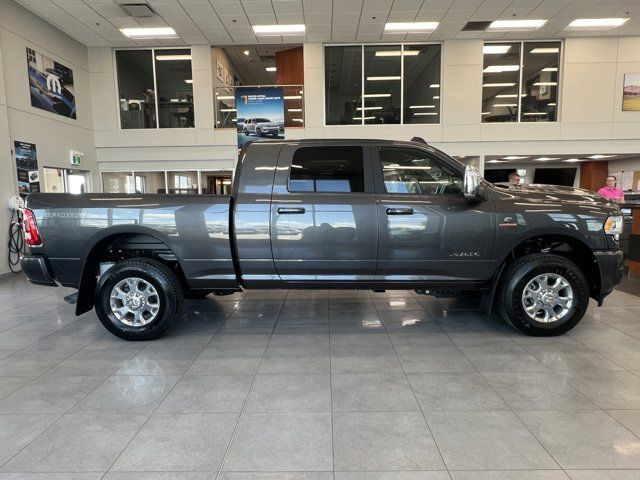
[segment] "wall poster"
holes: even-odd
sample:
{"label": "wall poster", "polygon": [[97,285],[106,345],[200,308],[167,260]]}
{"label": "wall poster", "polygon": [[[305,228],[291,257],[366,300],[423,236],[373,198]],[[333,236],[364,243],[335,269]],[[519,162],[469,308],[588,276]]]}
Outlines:
{"label": "wall poster", "polygon": [[73,73],[71,69],[27,47],[26,51],[27,57],[30,93],[32,106],[38,108],[76,120],[76,112]]}
{"label": "wall poster", "polygon": [[16,161],[18,190],[20,195],[24,197],[30,193],[40,192],[40,183],[37,158],[36,145],[31,143],[14,141],[14,148]]}
{"label": "wall poster", "polygon": [[251,141],[259,141],[271,139],[284,139],[284,92],[283,87],[236,87],[235,92],[238,148]]}
{"label": "wall poster", "polygon": [[624,77],[623,96],[623,100],[622,111],[640,111],[640,73],[625,73]]}

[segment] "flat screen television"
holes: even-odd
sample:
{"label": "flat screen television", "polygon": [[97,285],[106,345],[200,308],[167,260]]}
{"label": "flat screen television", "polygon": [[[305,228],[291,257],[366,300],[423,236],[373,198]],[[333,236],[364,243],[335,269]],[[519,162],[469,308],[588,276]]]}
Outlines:
{"label": "flat screen television", "polygon": [[508,182],[509,180],[508,178],[509,174],[517,170],[513,168],[508,168],[506,169],[485,169],[484,178],[488,181],[492,183]]}
{"label": "flat screen television", "polygon": [[558,185],[567,186],[573,186],[577,169],[578,168],[535,168],[533,183],[540,184]]}

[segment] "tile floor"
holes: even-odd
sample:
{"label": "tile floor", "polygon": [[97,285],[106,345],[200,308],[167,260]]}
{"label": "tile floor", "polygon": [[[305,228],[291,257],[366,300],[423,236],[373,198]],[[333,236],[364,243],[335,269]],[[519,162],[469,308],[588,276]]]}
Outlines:
{"label": "tile floor", "polygon": [[0,299],[5,313],[0,317],[0,480],[50,479],[177,480],[570,480],[640,479],[640,297],[616,290],[601,309],[592,305],[582,323],[569,334],[554,338],[531,338],[520,335],[498,320],[481,318],[476,299],[440,300],[407,292],[327,291],[258,291],[186,303],[182,318],[166,337],[149,343],[125,343],[106,332],[91,312],[76,319],[72,306],[63,303],[64,290],[29,285],[19,276],[0,281]]}

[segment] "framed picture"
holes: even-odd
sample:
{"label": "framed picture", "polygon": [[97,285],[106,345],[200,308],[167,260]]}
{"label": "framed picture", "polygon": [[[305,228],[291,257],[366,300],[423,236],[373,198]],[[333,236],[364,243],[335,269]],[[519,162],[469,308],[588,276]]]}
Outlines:
{"label": "framed picture", "polygon": [[640,111],[640,73],[625,73],[624,78],[622,111]]}
{"label": "framed picture", "polygon": [[72,69],[28,47],[26,52],[31,103],[33,107],[70,118],[76,119],[76,109],[73,73]]}
{"label": "framed picture", "polygon": [[216,61],[216,75],[218,79],[222,82],[224,82],[224,68],[222,64],[218,58]]}

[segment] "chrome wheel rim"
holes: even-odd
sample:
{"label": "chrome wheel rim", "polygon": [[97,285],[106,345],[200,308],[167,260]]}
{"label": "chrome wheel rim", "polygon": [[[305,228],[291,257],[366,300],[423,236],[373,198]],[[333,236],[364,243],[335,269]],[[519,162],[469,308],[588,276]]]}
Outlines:
{"label": "chrome wheel rim", "polygon": [[526,313],[532,320],[542,323],[551,323],[558,322],[568,314],[572,307],[574,298],[572,288],[568,281],[561,275],[552,273],[546,273],[537,276],[530,280],[523,290],[522,297],[522,305]]}
{"label": "chrome wheel rim", "polygon": [[154,286],[146,280],[136,277],[131,277],[120,281],[112,288],[110,299],[110,304],[111,310],[116,319],[122,323],[129,326],[136,327],[147,325],[155,319],[159,311],[160,305],[160,301],[159,296]]}

